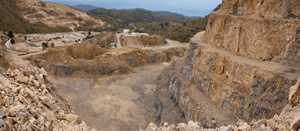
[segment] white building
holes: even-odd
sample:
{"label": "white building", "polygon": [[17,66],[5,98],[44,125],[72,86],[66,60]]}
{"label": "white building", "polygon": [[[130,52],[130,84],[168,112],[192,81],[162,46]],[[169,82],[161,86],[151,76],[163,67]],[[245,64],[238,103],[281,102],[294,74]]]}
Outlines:
{"label": "white building", "polygon": [[130,33],[130,29],[123,29],[123,33],[129,34]]}

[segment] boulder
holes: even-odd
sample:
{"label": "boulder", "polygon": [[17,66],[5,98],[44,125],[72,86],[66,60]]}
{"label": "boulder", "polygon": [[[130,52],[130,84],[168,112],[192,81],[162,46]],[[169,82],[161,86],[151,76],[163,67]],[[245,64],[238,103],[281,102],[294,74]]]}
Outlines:
{"label": "boulder", "polygon": [[297,84],[293,86],[290,88],[289,99],[289,104],[293,106],[295,106],[299,104],[300,100],[300,78],[297,83],[295,83]]}
{"label": "boulder", "polygon": [[69,121],[70,122],[74,122],[78,120],[78,116],[76,115],[70,114],[66,114],[65,117],[65,119]]}
{"label": "boulder", "polygon": [[297,130],[300,128],[300,114],[297,114],[299,115],[295,117],[291,124],[290,129]]}

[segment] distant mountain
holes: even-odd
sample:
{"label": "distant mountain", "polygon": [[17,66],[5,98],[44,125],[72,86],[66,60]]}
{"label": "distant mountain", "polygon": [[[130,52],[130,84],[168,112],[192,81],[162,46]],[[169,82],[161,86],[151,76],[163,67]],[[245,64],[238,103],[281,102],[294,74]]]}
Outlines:
{"label": "distant mountain", "polygon": [[100,8],[92,5],[84,5],[80,4],[78,5],[72,6],[70,7],[76,8],[82,11],[87,12],[91,10],[93,10],[98,8]]}

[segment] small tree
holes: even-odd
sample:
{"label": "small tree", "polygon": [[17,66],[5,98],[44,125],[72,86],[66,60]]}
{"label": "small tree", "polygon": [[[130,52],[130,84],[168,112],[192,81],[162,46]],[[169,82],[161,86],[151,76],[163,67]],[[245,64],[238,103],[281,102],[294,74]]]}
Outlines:
{"label": "small tree", "polygon": [[90,32],[89,30],[88,35],[91,35],[91,31]]}
{"label": "small tree", "polygon": [[51,47],[55,47],[55,44],[53,43],[51,43]]}
{"label": "small tree", "polygon": [[24,39],[27,40],[27,36],[24,36]]}
{"label": "small tree", "polygon": [[13,39],[10,40],[11,44],[15,44],[15,40]]}
{"label": "small tree", "polygon": [[45,42],[43,42],[42,45],[43,49],[47,48],[48,46],[49,45]]}
{"label": "small tree", "polygon": [[7,35],[11,38],[14,38],[14,36],[12,31],[9,31]]}
{"label": "small tree", "polygon": [[4,36],[2,34],[1,37],[2,41],[4,38]]}

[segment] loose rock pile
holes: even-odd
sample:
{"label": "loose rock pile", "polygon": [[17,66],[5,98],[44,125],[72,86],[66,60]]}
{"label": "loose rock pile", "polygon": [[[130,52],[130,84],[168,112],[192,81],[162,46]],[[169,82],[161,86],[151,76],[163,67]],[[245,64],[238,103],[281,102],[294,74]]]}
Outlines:
{"label": "loose rock pile", "polygon": [[71,131],[79,130],[86,131],[93,130],[82,120],[78,116],[73,114],[69,105],[57,92],[55,86],[47,80],[46,73],[43,69],[39,69],[35,67],[25,67],[27,68],[13,70],[9,69],[4,73],[0,75],[0,131],[16,130],[21,131],[25,130],[32,131],[42,131],[46,130],[55,131]]}
{"label": "loose rock pile", "polygon": [[152,123],[147,127],[146,131],[201,131],[216,131],[214,130],[223,131],[242,131],[261,130],[265,130],[270,131],[275,130],[280,131],[295,130],[299,130],[300,128],[300,107],[298,99],[297,100],[294,98],[300,98],[300,94],[298,91],[300,88],[299,83],[300,85],[300,78],[296,85],[291,88],[290,97],[289,102],[290,100],[290,104],[289,104],[285,107],[280,115],[276,115],[271,119],[264,119],[257,121],[253,120],[249,125],[248,123],[243,121],[244,120],[239,120],[235,126],[233,125],[225,126],[218,128],[215,129],[203,128],[199,122],[195,122],[191,121],[187,124],[181,123],[176,126],[174,125],[168,125],[168,123],[164,123],[164,125],[159,127],[156,125]]}

